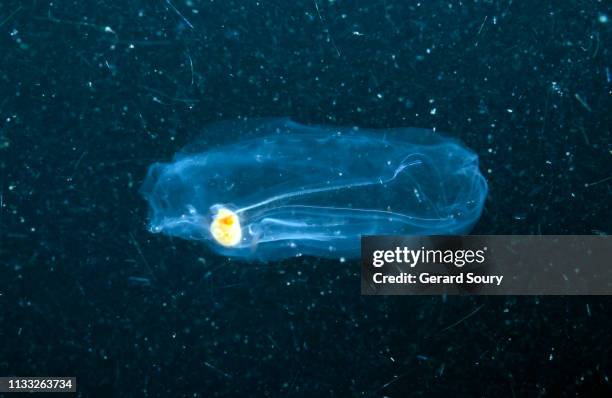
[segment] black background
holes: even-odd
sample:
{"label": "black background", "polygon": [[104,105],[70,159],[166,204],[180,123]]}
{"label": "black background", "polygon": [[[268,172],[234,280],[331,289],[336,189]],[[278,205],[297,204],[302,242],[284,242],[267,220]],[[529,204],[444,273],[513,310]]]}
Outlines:
{"label": "black background", "polygon": [[1,1],[0,15],[0,375],[77,376],[81,395],[164,396],[299,395],[414,396],[571,396],[610,392],[611,301],[607,298],[360,297],[359,262],[321,261],[307,258],[275,264],[244,264],[216,256],[200,245],[146,232],[146,202],[137,194],[148,164],[169,158],[210,122],[240,117],[289,116],[300,122],[384,128],[401,126],[432,127],[459,138],[478,153],[491,190],[483,216],[473,232],[484,234],[598,234],[611,232],[610,197],[612,169],[610,51],[609,3],[594,1],[483,1],[417,2],[384,0],[352,1],[76,1]]}

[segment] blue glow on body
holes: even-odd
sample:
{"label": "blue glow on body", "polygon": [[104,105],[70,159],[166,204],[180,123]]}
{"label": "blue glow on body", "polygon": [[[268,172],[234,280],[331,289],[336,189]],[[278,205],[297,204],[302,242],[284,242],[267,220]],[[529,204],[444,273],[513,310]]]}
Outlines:
{"label": "blue glow on body", "polygon": [[[360,235],[406,235],[465,234],[480,217],[487,192],[487,184],[479,170],[477,155],[457,141],[425,129],[405,128],[378,130],[325,126],[304,126],[285,118],[220,123],[206,130],[206,137],[235,136],[237,141],[223,146],[186,150],[176,155],[172,163],[157,163],[150,166],[142,191],[150,206],[150,231],[188,239],[203,241],[220,254],[264,261],[304,255],[332,258],[352,258],[360,255]],[[221,245],[211,231],[220,211],[237,217],[241,230],[239,241]]]}

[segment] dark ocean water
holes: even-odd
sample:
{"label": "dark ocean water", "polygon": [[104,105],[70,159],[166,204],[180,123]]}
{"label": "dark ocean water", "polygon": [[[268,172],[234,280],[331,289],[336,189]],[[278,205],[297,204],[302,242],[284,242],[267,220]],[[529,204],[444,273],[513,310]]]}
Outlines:
{"label": "dark ocean water", "polygon": [[147,205],[138,192],[150,163],[169,160],[177,150],[201,136],[203,126],[211,122],[248,117],[288,116],[304,124],[357,125],[372,128],[407,126],[435,128],[461,140],[477,152],[490,189],[484,212],[473,232],[484,234],[609,234],[611,229],[612,158],[611,3],[603,1],[323,1],[1,1],[0,5],[0,376],[77,376],[80,396],[372,396],[543,397],[611,395],[612,300],[605,297],[360,297],[359,263],[301,258],[270,264],[246,264],[219,257],[197,243],[151,234],[146,230]]}

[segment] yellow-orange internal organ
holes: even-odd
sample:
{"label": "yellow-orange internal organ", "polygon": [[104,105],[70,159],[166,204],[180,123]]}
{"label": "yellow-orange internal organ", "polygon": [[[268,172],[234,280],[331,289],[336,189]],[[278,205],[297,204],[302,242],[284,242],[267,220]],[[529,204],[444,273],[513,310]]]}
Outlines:
{"label": "yellow-orange internal organ", "polygon": [[235,246],[242,240],[242,232],[239,218],[236,213],[226,208],[220,208],[214,217],[210,227],[211,236],[220,244],[227,247]]}

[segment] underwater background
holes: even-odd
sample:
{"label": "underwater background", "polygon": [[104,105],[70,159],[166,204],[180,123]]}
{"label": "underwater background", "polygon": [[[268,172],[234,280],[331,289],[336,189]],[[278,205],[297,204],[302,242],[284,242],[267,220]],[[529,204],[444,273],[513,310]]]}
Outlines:
{"label": "underwater background", "polygon": [[147,232],[147,204],[138,192],[150,163],[169,160],[177,150],[199,137],[207,123],[242,118],[287,116],[301,123],[387,128],[403,126],[432,128],[458,138],[477,153],[490,191],[475,234],[608,234],[611,228],[612,158],[611,3],[604,1],[394,1],[390,0],[236,1],[161,0],[149,1],[1,1],[0,2],[0,376],[77,376],[78,396],[366,396],[546,397],[611,395],[612,299],[600,297],[361,297],[359,262],[302,258],[267,264],[247,264],[216,255],[203,245]]}

